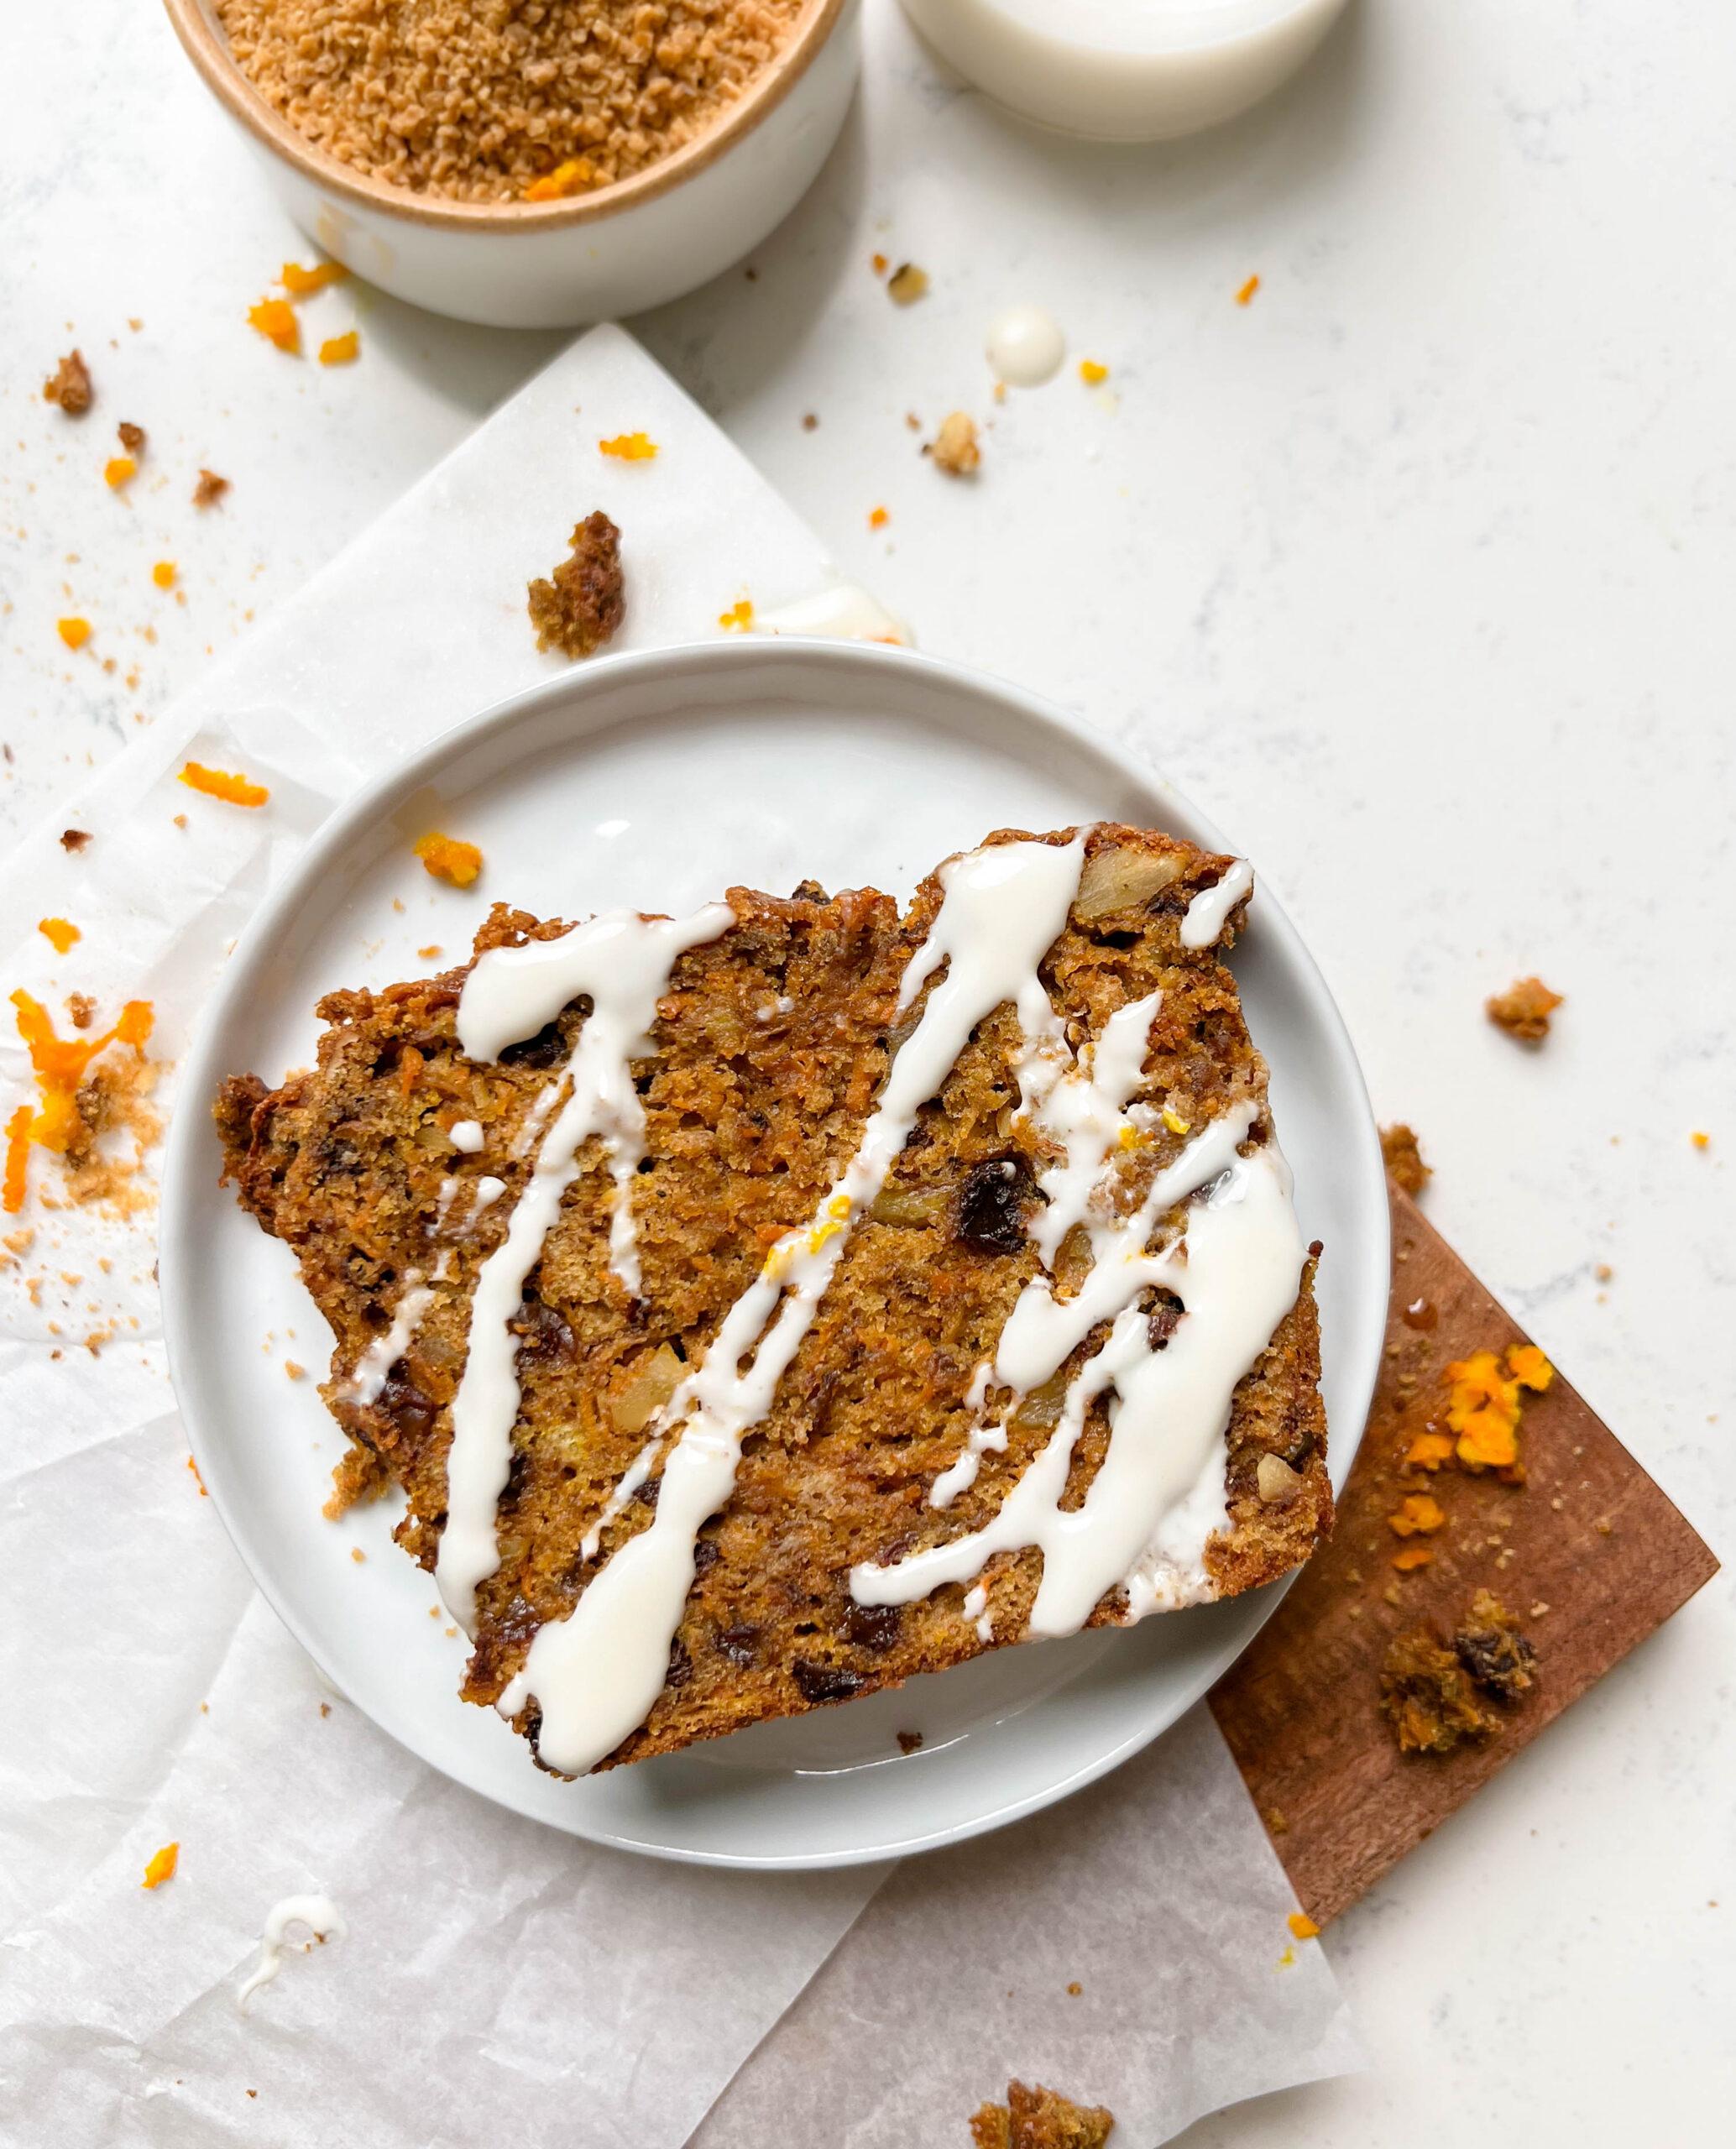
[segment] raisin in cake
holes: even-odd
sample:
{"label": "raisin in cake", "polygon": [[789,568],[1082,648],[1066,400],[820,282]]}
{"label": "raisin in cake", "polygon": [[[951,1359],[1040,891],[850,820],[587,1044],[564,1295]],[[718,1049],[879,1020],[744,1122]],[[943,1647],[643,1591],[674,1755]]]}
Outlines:
{"label": "raisin in cake", "polygon": [[1234,1594],[1289,1571],[1331,1526],[1312,1271],[1225,950],[1242,925],[1252,882],[1246,865],[1152,831],[1104,824],[1038,837],[1003,831],[932,874],[907,909],[873,890],[773,897],[741,889],[683,920],[607,913],[574,928],[496,907],[468,964],[427,980],[327,997],[316,1065],[270,1090],[254,1075],[230,1080],[216,1106],[228,1172],[247,1210],[289,1248],[337,1341],[324,1399],[351,1441],[339,1498],[398,1483],[409,1503],[397,1534],[473,1639],[464,1693],[510,1716],[546,1765],[569,1775],[639,1759],[955,1665],[986,1650]]}

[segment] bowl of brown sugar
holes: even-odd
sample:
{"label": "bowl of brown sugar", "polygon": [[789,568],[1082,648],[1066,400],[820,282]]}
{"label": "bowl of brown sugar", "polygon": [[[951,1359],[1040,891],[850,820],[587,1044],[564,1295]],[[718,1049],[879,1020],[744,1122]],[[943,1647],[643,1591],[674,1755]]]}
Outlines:
{"label": "bowl of brown sugar", "polygon": [[750,251],[787,214],[813,181],[840,130],[858,71],[860,0],[165,0],[173,26],[201,76],[259,157],[287,212],[315,243],[357,274],[410,301],[460,318],[499,326],[557,327],[632,313],[691,290]]}

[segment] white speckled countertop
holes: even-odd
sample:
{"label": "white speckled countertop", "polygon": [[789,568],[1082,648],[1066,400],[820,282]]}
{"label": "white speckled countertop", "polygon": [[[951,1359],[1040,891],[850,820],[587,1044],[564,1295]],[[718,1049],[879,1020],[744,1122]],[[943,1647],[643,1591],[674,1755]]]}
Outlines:
{"label": "white speckled countertop", "polygon": [[[1230,829],[1282,890],[1346,1010],[1381,1116],[1413,1118],[1438,1169],[1430,1212],[1727,1558],[1736,1553],[1736,983],[1733,983],[1736,501],[1728,354],[1736,344],[1736,25],[1697,3],[1362,0],[1293,90],[1221,134],[1158,150],[1082,149],[1022,130],[941,78],[888,0],[876,0],[863,101],[815,196],[742,272],[634,325],[804,515],[937,651],[1014,674],[1137,741]],[[306,258],[152,8],[110,1],[10,21],[1,133],[0,828],[34,822],[515,386],[559,339],[452,326],[352,288],[317,301],[318,333],[359,321],[362,361],[336,372],[282,359],[240,321],[285,258]],[[1736,2084],[1736,1729],[1730,1708],[1736,1613],[1723,1576],[1336,1927],[1328,1943],[1376,2055],[1371,2073],[1240,2108],[1195,2130],[1194,2149],[1330,2140],[1336,2149],[1724,2140]],[[1111,378],[1095,394],[1073,374],[996,408],[980,348],[991,312],[1022,298],[1042,299]],[[1484,994],[1534,969],[1568,997],[1547,1048],[1526,1056],[1482,1022]],[[921,460],[903,417],[959,406],[991,421],[980,479],[955,486]],[[100,407],[76,428],[39,400],[40,379],[76,341],[97,376]],[[118,417],[150,432],[141,478],[119,497],[99,477]],[[876,249],[929,270],[931,295],[897,311],[867,268]],[[199,463],[233,480],[221,511],[196,515],[187,498]],[[98,630],[75,659],[53,630],[72,611]],[[157,557],[180,563],[186,605],[150,586]]]}

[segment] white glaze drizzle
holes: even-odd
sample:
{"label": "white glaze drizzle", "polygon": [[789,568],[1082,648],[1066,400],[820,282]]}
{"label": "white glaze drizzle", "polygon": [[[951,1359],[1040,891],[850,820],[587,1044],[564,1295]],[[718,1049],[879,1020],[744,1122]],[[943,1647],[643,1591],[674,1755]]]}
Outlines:
{"label": "white glaze drizzle", "polygon": [[773,635],[815,635],[831,638],[879,641],[912,647],[914,639],[907,625],[882,606],[867,590],[852,583],[834,583],[784,605],[756,611],[751,627],[754,632]]}
{"label": "white glaze drizzle", "polygon": [[254,1992],[275,1979],[279,1972],[290,1927],[304,1925],[316,1941],[343,1938],[347,1933],[347,1924],[337,1906],[323,1894],[291,1895],[280,1901],[269,1912],[263,1926],[259,1963],[237,1990],[237,2007],[244,2013]]}
{"label": "white glaze drizzle", "polygon": [[472,1227],[481,1215],[505,1193],[507,1183],[494,1175],[484,1175],[475,1182],[474,1198],[468,1222]]}
{"label": "white glaze drizzle", "polygon": [[502,1242],[482,1265],[472,1302],[465,1367],[452,1409],[452,1436],[447,1461],[447,1516],[435,1574],[444,1602],[464,1627],[474,1627],[476,1587],[499,1567],[495,1510],[511,1464],[511,1434],[520,1406],[516,1336],[509,1326],[568,1188],[578,1175],[580,1148],[593,1134],[603,1138],[616,1190],[611,1219],[611,1265],[629,1290],[637,1292],[639,1276],[628,1191],[643,1151],[644,1114],[631,1079],[630,1059],[651,1050],[650,1027],[678,955],[721,934],[735,920],[727,905],[711,904],[685,920],[643,919],[633,912],[604,913],[561,938],[487,951],[474,965],[459,1002],[456,1032],[471,1059],[493,1060],[510,1044],[535,1034],[580,995],[593,1001],[568,1066],[531,1108],[546,1118],[561,1089],[566,1096],[548,1127]]}
{"label": "white glaze drizzle", "polygon": [[[1022,1394],[1053,1374],[1094,1326],[1110,1320],[1110,1336],[1070,1383],[1055,1430],[981,1529],[887,1566],[860,1565],[851,1571],[852,1596],[865,1606],[912,1603],[947,1582],[974,1583],[994,1554],[1040,1548],[1044,1565],[1027,1631],[1045,1637],[1076,1632],[1106,1592],[1138,1579],[1154,1603],[1160,1582],[1198,1564],[1205,1537],[1225,1520],[1224,1439],[1235,1388],[1266,1347],[1294,1299],[1304,1255],[1284,1162],[1270,1140],[1247,1158],[1238,1149],[1260,1111],[1251,1101],[1210,1123],[1155,1180],[1137,1210],[1093,1228],[1094,1263],[1074,1298],[1057,1301],[1046,1274],[1027,1284],[1002,1332],[996,1361],[996,1379]],[[1112,1389],[1108,1450],[1079,1508],[1061,1508],[1074,1449],[1093,1400]],[[1158,1285],[1180,1296],[1186,1312],[1162,1351],[1153,1350],[1141,1294]],[[1146,1244],[1167,1211],[1203,1188],[1179,1240],[1153,1252]],[[1199,1489],[1216,1480],[1215,1508],[1202,1515]]]}
{"label": "white glaze drizzle", "polygon": [[974,1623],[979,1639],[986,1645],[993,1640],[992,1617],[990,1612],[987,1588],[985,1584],[978,1583],[967,1592],[961,1608],[965,1618]]}
{"label": "white glaze drizzle", "polygon": [[402,1357],[436,1293],[419,1269],[407,1269],[390,1326],[368,1346],[342,1385],[340,1393],[342,1400],[363,1408],[372,1404],[378,1398],[394,1365]]}
{"label": "white glaze drizzle", "polygon": [[485,1143],[484,1130],[478,1121],[463,1120],[454,1123],[448,1131],[448,1137],[454,1148],[463,1153],[478,1154]]}
{"label": "white glaze drizzle", "polygon": [[1252,888],[1252,870],[1246,860],[1234,860],[1217,882],[1197,894],[1190,903],[1180,928],[1181,944],[1188,949],[1200,949],[1212,945],[1219,938],[1236,903]]}
{"label": "white glaze drizzle", "polygon": [[901,1008],[945,965],[897,1058],[850,1163],[803,1229],[787,1234],[726,1315],[703,1362],[671,1398],[661,1422],[676,1429],[651,1523],[618,1549],[565,1619],[544,1624],[497,1706],[510,1717],[534,1699],[541,1707],[538,1754],[548,1765],[575,1775],[593,1767],[645,1720],[667,1678],[670,1647],[694,1577],[698,1531],[729,1497],[743,1437],[766,1413],[841,1258],[855,1219],[876,1198],[926,1102],[939,1090],[977,1023],[1011,1000],[1027,1033],[1054,1019],[1038,966],[1064,926],[1085,853],[1082,836],[1064,847],[1031,843],[991,846],[951,860],[939,874],[944,897],[925,943],[912,957],[901,981]]}

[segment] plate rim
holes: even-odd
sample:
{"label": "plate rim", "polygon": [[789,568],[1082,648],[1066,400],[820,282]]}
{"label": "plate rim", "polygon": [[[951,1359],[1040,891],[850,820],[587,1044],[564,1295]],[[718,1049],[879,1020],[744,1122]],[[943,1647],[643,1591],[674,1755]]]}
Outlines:
{"label": "plate rim", "polygon": [[[323,1677],[386,1735],[447,1780],[497,1807],[594,1844],[680,1864],[761,1872],[823,1871],[915,1855],[986,1834],[1059,1802],[1105,1777],[1172,1728],[1248,1649],[1302,1570],[1234,1600],[1247,1623],[1137,1729],[1041,1789],[901,1841],[818,1852],[752,1853],[651,1842],[586,1822],[581,1809],[567,1820],[513,1801],[423,1750],[411,1729],[357,1703],[301,1619],[291,1594],[267,1580],[270,1562],[255,1558],[244,1508],[200,1421],[197,1382],[187,1371],[200,1346],[188,1277],[200,1196],[200,1142],[207,1133],[218,1043],[250,978],[332,858],[342,855],[361,826],[379,821],[452,759],[567,703],[575,741],[622,720],[598,708],[604,686],[633,683],[635,676],[699,682],[709,672],[805,661],[868,675],[888,667],[912,670],[979,704],[1009,708],[1033,733],[1090,757],[1123,782],[1174,803],[1207,842],[1239,856],[1214,822],[1146,759],[1061,704],[987,670],[896,646],[812,636],[781,635],[682,643],[604,656],[501,699],[447,728],[338,801],[246,923],[194,1022],[180,1070],[164,1160],[158,1252],[165,1343],[172,1388],[193,1456],[225,1531],[254,1585]],[[1346,1117],[1357,1122],[1358,1163],[1382,1196],[1367,1203],[1372,1233],[1359,1265],[1383,1278],[1390,1268],[1390,1226],[1378,1130],[1362,1070],[1343,1016],[1310,949],[1258,868],[1262,917],[1301,976],[1344,1083]],[[1341,1376],[1352,1404],[1331,1430],[1341,1484],[1361,1446],[1378,1371],[1387,1286],[1378,1314]]]}

